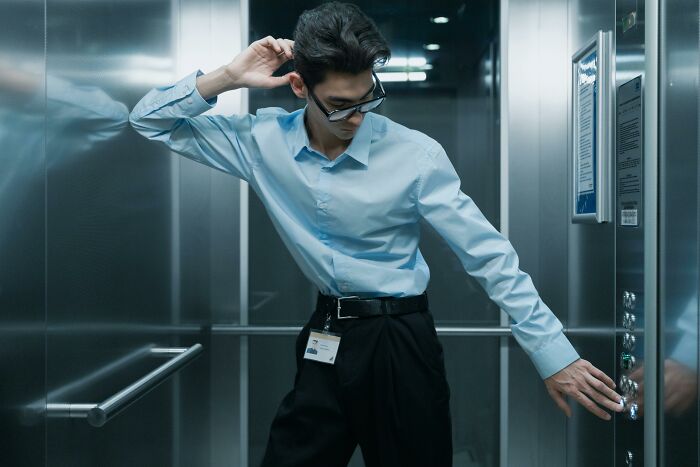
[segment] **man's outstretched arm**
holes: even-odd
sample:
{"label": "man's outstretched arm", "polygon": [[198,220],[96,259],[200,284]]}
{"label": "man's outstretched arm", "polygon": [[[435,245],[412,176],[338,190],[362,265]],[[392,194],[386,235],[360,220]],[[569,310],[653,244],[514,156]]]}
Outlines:
{"label": "man's outstretched arm", "polygon": [[549,393],[560,408],[569,416],[571,412],[562,395],[567,395],[575,399],[591,412],[603,419],[611,418],[600,406],[615,411],[621,411],[620,397],[614,390],[614,382],[601,371],[580,357],[564,334],[561,323],[541,299],[529,275],[519,269],[518,256],[509,241],[491,225],[472,200],[460,190],[460,179],[442,147],[437,142],[419,162],[420,173],[416,196],[419,213],[446,241],[459,258],[466,271],[477,280],[495,303],[512,318],[511,329],[516,340],[531,359],[540,375],[544,379]]}

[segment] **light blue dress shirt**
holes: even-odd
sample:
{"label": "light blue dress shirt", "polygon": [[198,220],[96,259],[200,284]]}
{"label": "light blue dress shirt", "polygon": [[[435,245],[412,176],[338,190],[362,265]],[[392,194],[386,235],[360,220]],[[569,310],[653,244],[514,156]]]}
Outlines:
{"label": "light blue dress shirt", "polygon": [[325,294],[337,296],[410,296],[420,294],[426,289],[431,274],[418,246],[420,234],[419,220],[423,218],[433,226],[458,256],[466,271],[478,280],[493,301],[510,315],[514,336],[533,361],[541,376],[546,378],[579,358],[563,332],[561,323],[541,299],[529,276],[518,268],[518,256],[510,244],[486,219],[472,200],[460,190],[460,180],[441,145],[423,133],[409,129],[377,114],[368,113],[346,151],[332,161],[311,147],[304,123],[304,109],[290,113],[280,108],[259,109],[255,115],[199,115],[215,106],[217,99],[204,100],[196,88],[196,77],[203,73],[198,70],[173,85],[152,89],[136,106],[129,117],[133,128],[147,138],[165,143],[170,149],[189,158],[247,181],[265,206],[279,235],[306,276]]}

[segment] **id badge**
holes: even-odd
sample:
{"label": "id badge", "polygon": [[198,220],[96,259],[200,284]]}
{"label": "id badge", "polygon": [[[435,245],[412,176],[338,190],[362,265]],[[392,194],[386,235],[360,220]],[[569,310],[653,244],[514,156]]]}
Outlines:
{"label": "id badge", "polygon": [[304,356],[305,359],[313,360],[334,365],[341,337],[338,335],[330,333],[325,333],[319,330],[314,330],[312,329],[305,349]]}

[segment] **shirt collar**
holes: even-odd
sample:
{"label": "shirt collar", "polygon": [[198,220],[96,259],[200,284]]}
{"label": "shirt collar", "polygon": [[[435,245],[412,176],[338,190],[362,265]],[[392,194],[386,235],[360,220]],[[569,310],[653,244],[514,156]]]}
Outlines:
{"label": "shirt collar", "polygon": [[[372,126],[370,113],[366,113],[358,130],[345,152],[348,155],[365,166],[368,166],[369,153],[372,136]],[[304,117],[307,106],[300,110],[294,119],[294,123],[293,136],[291,140],[291,149],[296,159],[304,148],[312,150],[307,132],[304,123]]]}

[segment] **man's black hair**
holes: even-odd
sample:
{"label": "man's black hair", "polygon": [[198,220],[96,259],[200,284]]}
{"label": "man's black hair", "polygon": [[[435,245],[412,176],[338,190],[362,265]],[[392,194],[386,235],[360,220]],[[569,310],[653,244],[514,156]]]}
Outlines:
{"label": "man's black hair", "polygon": [[310,10],[304,11],[299,18],[294,33],[294,62],[296,70],[302,77],[307,87],[312,88],[325,79],[326,72],[333,71],[357,74],[387,62],[391,54],[388,44],[373,21],[368,17],[355,4],[335,2],[328,2]]}

